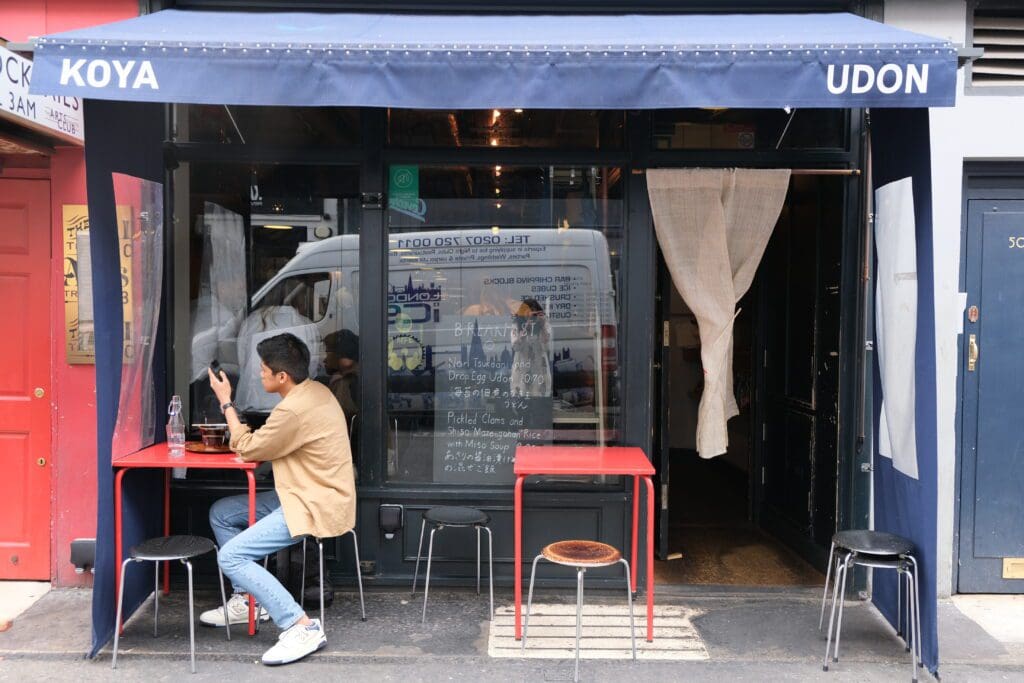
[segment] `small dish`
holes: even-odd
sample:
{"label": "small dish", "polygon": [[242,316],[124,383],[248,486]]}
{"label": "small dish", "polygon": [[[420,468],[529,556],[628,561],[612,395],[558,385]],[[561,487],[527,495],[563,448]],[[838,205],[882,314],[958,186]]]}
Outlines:
{"label": "small dish", "polygon": [[215,454],[230,453],[232,449],[226,444],[221,444],[207,445],[200,441],[186,441],[184,448],[187,451],[195,453]]}

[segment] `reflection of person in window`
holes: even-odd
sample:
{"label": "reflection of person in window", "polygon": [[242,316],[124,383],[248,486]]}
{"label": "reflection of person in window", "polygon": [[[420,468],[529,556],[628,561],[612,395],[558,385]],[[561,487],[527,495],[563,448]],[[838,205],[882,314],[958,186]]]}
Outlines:
{"label": "reflection of person in window", "polygon": [[277,395],[264,391],[259,380],[259,357],[255,348],[262,340],[287,331],[299,338],[310,351],[310,362],[309,375],[315,378],[323,375],[324,346],[319,329],[312,321],[291,305],[283,304],[284,287],[279,286],[274,288],[260,304],[243,322],[239,330],[237,344],[240,372],[235,401],[242,410],[250,410],[263,412],[270,411],[280,400]]}
{"label": "reflection of person in window", "polygon": [[328,385],[342,409],[349,424],[359,411],[359,339],[351,330],[343,329],[325,336],[324,343],[326,354],[324,363],[328,378]]}
{"label": "reflection of person in window", "polygon": [[510,314],[515,314],[521,302],[516,299],[509,297],[503,289],[485,280],[481,286],[479,303],[473,303],[466,306],[462,311],[462,316],[499,316],[503,317]]}
{"label": "reflection of person in window", "polygon": [[525,298],[513,317],[514,323],[510,332],[512,341],[513,359],[510,380],[510,393],[514,396],[541,397],[550,397],[552,392],[550,353],[550,330],[543,309],[534,298]]}

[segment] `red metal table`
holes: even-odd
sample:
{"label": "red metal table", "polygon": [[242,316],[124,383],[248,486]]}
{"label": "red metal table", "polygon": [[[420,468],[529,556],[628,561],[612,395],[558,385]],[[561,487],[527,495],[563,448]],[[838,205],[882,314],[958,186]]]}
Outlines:
{"label": "red metal table", "polygon": [[[115,499],[115,550],[116,558],[114,596],[119,592],[119,568],[124,559],[122,532],[122,488],[124,475],[131,469],[161,469],[165,470],[164,521],[164,534],[170,535],[170,485],[172,468],[228,469],[244,470],[248,482],[249,525],[255,524],[255,482],[254,471],[259,463],[242,461],[235,453],[206,454],[187,451],[180,457],[170,457],[166,443],[160,443],[130,454],[113,459]],[[255,635],[255,612],[250,599],[249,620],[249,635]],[[165,594],[169,592],[169,573],[165,562],[163,590]]]}
{"label": "red metal table", "polygon": [[515,606],[515,640],[521,640],[522,564],[522,488],[525,477],[533,475],[587,475],[634,476],[632,522],[631,581],[632,591],[637,591],[637,566],[639,510],[639,487],[641,478],[645,482],[647,494],[646,548],[647,552],[647,641],[653,641],[654,557],[654,489],[651,477],[656,471],[642,450],[638,447],[518,446],[516,450],[514,469],[516,477],[514,492],[514,520],[515,574],[514,584]]}

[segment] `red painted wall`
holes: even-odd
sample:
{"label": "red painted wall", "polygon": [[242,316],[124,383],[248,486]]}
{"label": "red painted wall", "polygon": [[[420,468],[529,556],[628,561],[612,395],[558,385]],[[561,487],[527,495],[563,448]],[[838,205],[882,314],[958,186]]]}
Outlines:
{"label": "red painted wall", "polygon": [[138,15],[139,0],[15,0],[0,3],[0,37],[13,42],[27,42],[30,37],[66,31],[125,19]]}
{"label": "red painted wall", "polygon": [[[95,538],[96,508],[96,425],[95,370],[93,365],[69,365],[66,360],[64,334],[62,207],[66,204],[87,204],[84,151],[76,147],[62,147],[50,158],[52,247],[51,314],[51,403],[53,407],[51,467],[52,505],[51,548],[51,578],[55,586],[91,586],[91,574],[77,575],[70,563],[70,541],[77,537]],[[138,16],[138,0],[26,0],[19,2],[0,2],[0,37],[16,42],[27,42],[30,37],[106,23]]]}
{"label": "red painted wall", "polygon": [[84,153],[80,148],[62,148],[51,158],[52,278],[51,282],[52,302],[52,354],[53,419],[51,484],[53,493],[52,519],[51,580],[57,586],[91,585],[90,575],[76,575],[69,559],[70,540],[81,537],[95,538],[96,506],[96,419],[95,374],[93,365],[69,365],[66,359],[64,333],[65,319],[63,296],[63,258],[62,217],[64,204],[87,204]]}

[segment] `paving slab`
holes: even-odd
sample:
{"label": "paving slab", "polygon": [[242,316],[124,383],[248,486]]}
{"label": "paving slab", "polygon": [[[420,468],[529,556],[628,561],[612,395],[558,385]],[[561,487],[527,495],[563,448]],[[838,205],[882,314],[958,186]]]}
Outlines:
{"label": "paving slab", "polygon": [[29,581],[13,581],[5,580],[0,582],[0,630],[7,623],[15,619],[50,590],[49,582]]}

